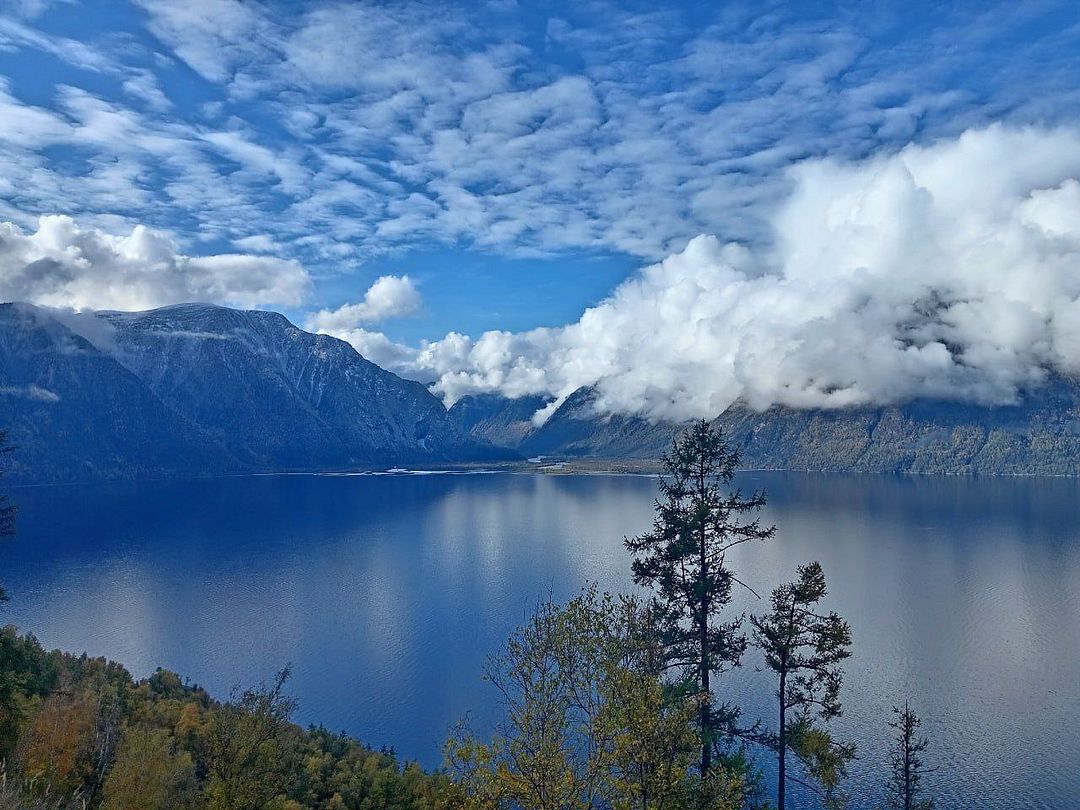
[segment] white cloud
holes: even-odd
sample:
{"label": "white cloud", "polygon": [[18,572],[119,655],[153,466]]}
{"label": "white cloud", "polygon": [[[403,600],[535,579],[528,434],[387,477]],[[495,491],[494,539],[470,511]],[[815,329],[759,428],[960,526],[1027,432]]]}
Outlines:
{"label": "white cloud", "polygon": [[29,399],[42,402],[51,403],[59,402],[60,397],[54,392],[34,384],[30,384],[25,386],[0,386],[0,397],[4,396]]}
{"label": "white cloud", "polygon": [[264,10],[258,4],[229,0],[188,0],[178,3],[167,0],[136,0],[149,14],[148,28],[155,36],[172,47],[177,56],[193,70],[209,81],[224,82],[232,78],[236,66],[264,52],[274,40],[273,26]]}
{"label": "white cloud", "polygon": [[[97,225],[113,214],[199,239],[234,241],[271,231],[282,252],[321,270],[348,271],[382,254],[439,243],[517,257],[556,256],[579,251],[622,252],[653,261],[680,249],[698,232],[751,242],[767,234],[766,210],[784,193],[783,168],[808,156],[862,157],[880,146],[950,134],[993,120],[1068,121],[1080,106],[1074,79],[1075,32],[1017,43],[1008,32],[1022,29],[1023,12],[1007,8],[944,13],[909,31],[902,48],[880,47],[874,32],[889,29],[870,6],[822,18],[794,6],[761,13],[750,3],[691,17],[675,9],[634,13],[609,3],[554,4],[549,22],[488,6],[471,10],[431,2],[279,4],[233,0],[137,0],[143,11],[118,21],[115,35],[79,41],[49,33],[50,19],[0,21],[0,47],[70,63],[54,104],[21,73],[14,88],[0,84],[0,214],[66,212]],[[1026,14],[1050,16],[1054,9],[1040,7]],[[85,72],[99,74],[76,90]]]}
{"label": "white cloud", "polygon": [[310,286],[310,277],[296,261],[240,254],[192,256],[183,254],[169,237],[139,225],[126,235],[115,235],[96,228],[82,228],[68,216],[41,216],[36,232],[27,233],[11,222],[0,223],[0,299],[26,301],[46,306],[85,309],[138,310],[186,301],[207,301],[244,306],[277,305],[298,306]]}
{"label": "white cloud", "polygon": [[739,398],[761,409],[775,402],[809,408],[892,402],[923,396],[1004,404],[1051,371],[1080,373],[1080,133],[1073,130],[1011,129],[995,126],[927,146],[916,146],[854,164],[812,159],[791,170],[792,194],[769,216],[774,238],[770,250],[752,250],[705,235],[692,240],[685,250],[646,268],[569,326],[521,333],[489,332],[474,340],[455,333],[418,351],[411,373],[438,377],[435,388],[449,403],[469,392],[498,391],[511,397],[538,392],[561,398],[582,385],[597,385],[600,409],[679,419],[715,415]]}
{"label": "white cloud", "polygon": [[402,317],[413,314],[421,307],[422,299],[414,281],[407,275],[400,276],[386,275],[377,279],[366,292],[362,301],[354,304],[346,304],[335,310],[321,310],[307,317],[306,326],[309,330],[340,336],[343,331],[355,329],[362,324],[373,324],[387,319]]}
{"label": "white cloud", "polygon": [[[338,338],[350,344],[363,356],[370,361],[382,367],[407,378],[416,379],[417,372],[416,363],[417,351],[409,347],[393,342],[384,333],[357,328],[321,332]],[[421,381],[430,382],[430,375],[426,379],[421,375]]]}
{"label": "white cloud", "polygon": [[239,249],[256,253],[273,253],[280,250],[280,246],[270,234],[254,234],[249,236],[236,239],[233,242]]}
{"label": "white cloud", "polygon": [[[1045,37],[1015,37],[1060,12],[1064,4],[948,10],[891,41],[894,26],[868,3],[823,18],[801,8],[727,4],[714,14],[687,15],[674,9],[632,14],[614,3],[556,4],[545,17],[429,3],[291,5],[231,0],[137,0],[146,12],[116,19],[116,30],[83,42],[46,33],[51,19],[0,21],[0,49],[25,54],[25,68],[0,84],[0,217],[31,231],[38,213],[65,212],[77,218],[79,235],[48,254],[41,235],[6,230],[0,293],[65,305],[133,307],[197,297],[248,305],[297,303],[309,281],[299,265],[265,255],[296,257],[322,277],[351,272],[374,256],[434,244],[516,257],[615,252],[657,262],[570,326],[518,334],[456,335],[418,349],[399,346],[369,327],[410,307],[368,300],[312,315],[312,326],[337,334],[392,368],[436,383],[449,399],[471,389],[561,396],[581,384],[598,383],[607,408],[665,414],[714,412],[732,397],[810,403],[889,399],[921,391],[999,400],[1040,370],[1074,363],[1067,270],[1040,304],[1013,267],[1049,275],[1049,266],[1072,267],[1080,187],[1060,145],[1070,134],[993,130],[852,165],[843,163],[994,122],[1075,121],[1080,102],[1075,81],[1076,29]],[[129,256],[137,239],[134,222],[179,234],[186,244],[231,244],[242,254],[195,259],[169,243],[159,263]],[[35,65],[64,59],[63,86],[35,83]],[[991,296],[957,267],[978,267],[1001,291]],[[993,320],[997,344],[968,337],[978,319]]]}
{"label": "white cloud", "polygon": [[202,135],[202,139],[213,146],[223,155],[231,160],[259,173],[276,175],[281,181],[283,190],[293,192],[301,188],[309,176],[308,171],[291,158],[276,153],[272,150],[253,142],[239,132],[207,132]]}
{"label": "white cloud", "polygon": [[32,47],[43,51],[76,67],[86,70],[104,72],[120,72],[119,66],[109,58],[93,48],[77,40],[61,37],[48,36],[13,19],[0,17],[0,46]]}
{"label": "white cloud", "polygon": [[172,104],[159,85],[156,75],[148,70],[133,71],[131,76],[123,81],[122,87],[125,92],[132,96],[143,100],[147,106],[156,111],[165,111],[171,108]]}
{"label": "white cloud", "polygon": [[[902,49],[875,47],[869,33],[882,27],[873,9],[827,20],[785,9],[763,15],[741,5],[692,21],[676,11],[633,13],[605,3],[554,8],[547,26],[531,33],[521,15],[462,10],[430,3],[367,4],[327,2],[292,13],[259,3],[143,0],[151,30],[188,65],[228,94],[227,112],[237,112],[236,101],[253,100],[294,138],[293,151],[211,135],[222,152],[252,168],[281,177],[280,189],[296,199],[281,213],[240,177],[233,179],[242,200],[229,206],[230,223],[242,228],[248,204],[273,220],[281,242],[324,259],[360,261],[422,242],[436,241],[518,256],[550,256],[577,250],[618,251],[654,260],[682,248],[694,233],[722,232],[727,239],[756,240],[768,230],[761,211],[784,193],[780,174],[793,160],[815,155],[863,156],[882,144],[962,131],[965,126],[1009,115],[1026,120],[1056,120],[1043,112],[1043,85],[1059,96],[1072,73],[1048,58],[1054,45],[1033,41],[1001,71],[990,63],[1008,48],[941,47],[961,31],[989,42],[1009,28],[1008,15],[948,14],[912,34]],[[221,221],[218,209],[204,215],[201,184],[176,184],[178,201],[197,218]],[[981,104],[978,91],[956,89],[958,74],[973,79],[992,75],[1000,105]],[[1034,83],[1028,65],[1048,66]]]}

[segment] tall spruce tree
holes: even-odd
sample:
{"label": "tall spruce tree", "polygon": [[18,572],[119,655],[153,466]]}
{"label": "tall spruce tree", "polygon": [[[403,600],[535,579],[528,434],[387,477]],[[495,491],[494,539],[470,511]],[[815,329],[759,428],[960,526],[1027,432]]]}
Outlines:
{"label": "tall spruce tree", "polygon": [[797,580],[777,587],[771,596],[771,611],[765,615],[751,617],[755,645],[762,650],[766,666],[778,677],[778,727],[776,733],[763,736],[763,740],[776,754],[778,767],[777,808],[784,810],[787,779],[787,753],[792,752],[803,762],[811,776],[818,782],[827,801],[832,800],[847,763],[854,755],[854,748],[836,742],[819,722],[825,723],[841,714],[839,695],[843,674],[841,664],[850,654],[851,635],[849,625],[836,614],[817,612],[817,605],[827,592],[824,571],[818,562],[798,567]]}
{"label": "tall spruce tree", "polygon": [[707,776],[712,764],[713,748],[721,730],[737,717],[737,711],[726,705],[713,706],[711,677],[739,664],[747,645],[740,616],[723,621],[722,614],[731,601],[733,585],[742,584],[725,561],[728,551],[743,543],[770,538],[776,530],[748,517],[765,506],[764,492],[745,497],[731,486],[739,461],[739,452],[726,444],[721,431],[702,419],[677,437],[663,460],[664,473],[660,482],[661,497],[656,500],[653,531],[625,542],[633,556],[634,581],[655,591],[654,607],[669,669],[680,669],[700,700],[698,720],[702,738],[700,764],[701,775]]}
{"label": "tall spruce tree", "polygon": [[922,799],[922,776],[937,769],[926,767],[922,755],[929,745],[927,738],[918,736],[921,720],[905,701],[903,708],[894,707],[895,720],[889,724],[896,732],[890,756],[891,773],[887,788],[888,807],[894,810],[934,810],[934,799]]}

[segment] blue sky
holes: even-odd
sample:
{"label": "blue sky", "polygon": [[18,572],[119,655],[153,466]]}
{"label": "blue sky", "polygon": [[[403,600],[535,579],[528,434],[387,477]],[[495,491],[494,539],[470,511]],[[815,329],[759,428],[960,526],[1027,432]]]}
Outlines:
{"label": "blue sky", "polygon": [[851,158],[996,120],[1051,122],[1075,118],[1078,105],[1079,16],[1071,3],[936,3],[432,4],[165,2],[25,2],[6,5],[0,37],[4,108],[27,108],[61,120],[54,133],[46,120],[5,144],[4,217],[27,227],[40,214],[64,213],[112,231],[137,223],[168,231],[191,255],[243,251],[243,237],[270,236],[274,255],[298,259],[315,279],[313,291],[291,313],[353,301],[381,274],[407,272],[420,283],[425,305],[419,315],[384,325],[391,336],[406,339],[564,323],[639,265],[679,249],[701,232],[739,240],[764,239],[757,208],[781,190],[784,167],[815,154]]}
{"label": "blue sky", "polygon": [[[522,3],[506,0],[471,3],[268,2],[141,0],[132,3],[25,0],[4,3],[0,24],[0,220],[38,240],[19,254],[60,263],[71,244],[111,287],[90,280],[74,294],[69,264],[50,275],[29,260],[3,291],[55,305],[120,307],[193,296],[278,308],[302,324],[315,312],[357,303],[381,275],[408,276],[420,298],[356,324],[413,347],[453,330],[465,334],[570,324],[644,266],[684,250],[691,239],[705,233],[767,254],[775,237],[774,213],[793,188],[792,167],[819,159],[857,163],[994,125],[1073,126],[1080,111],[1080,11],[1070,2]],[[155,261],[171,270],[155,276],[132,266]],[[38,216],[71,217],[39,233]],[[155,234],[119,244],[141,225]]]}

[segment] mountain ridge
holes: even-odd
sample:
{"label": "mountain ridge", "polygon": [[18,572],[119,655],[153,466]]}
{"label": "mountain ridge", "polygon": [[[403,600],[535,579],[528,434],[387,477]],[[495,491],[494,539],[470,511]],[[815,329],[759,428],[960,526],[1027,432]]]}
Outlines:
{"label": "mountain ridge", "polygon": [[[142,312],[69,313],[21,303],[0,304],[0,421],[18,452],[9,457],[9,473],[16,482],[52,482],[118,478],[365,469],[412,465],[442,466],[518,460],[538,456],[567,460],[654,465],[684,424],[597,411],[597,390],[583,387],[558,402],[540,395],[509,399],[496,394],[468,395],[447,408],[424,386],[380,368],[338,338],[305,332],[279,313],[186,303]],[[1080,379],[1050,375],[1043,386],[1025,391],[1016,404],[989,406],[927,399],[886,406],[860,406],[827,410],[773,406],[761,412],[736,402],[716,418],[748,468],[895,473],[1080,475]],[[533,417],[548,408],[543,421]]]}
{"label": "mountain ridge", "polygon": [[511,454],[468,436],[450,420],[443,405],[423,386],[375,366],[340,339],[301,331],[280,314],[188,303],[136,313],[106,312],[73,316],[26,304],[0,304],[0,417],[17,449],[9,472],[16,481],[54,481],[172,475],[335,469],[502,459]]}
{"label": "mountain ridge", "polygon": [[[743,465],[748,468],[839,472],[894,473],[1080,475],[1080,379],[1051,375],[1043,386],[1024,392],[1017,404],[987,406],[951,401],[925,399],[884,406],[855,406],[833,409],[799,409],[777,405],[760,412],[737,401],[712,421],[724,429],[732,445],[740,450]],[[489,441],[530,454],[569,460],[656,461],[685,423],[654,421],[641,416],[598,414],[589,407],[595,395],[588,389],[580,389],[569,396],[540,426],[535,426],[517,442],[488,431]],[[489,398],[487,424],[498,423],[498,404]]]}

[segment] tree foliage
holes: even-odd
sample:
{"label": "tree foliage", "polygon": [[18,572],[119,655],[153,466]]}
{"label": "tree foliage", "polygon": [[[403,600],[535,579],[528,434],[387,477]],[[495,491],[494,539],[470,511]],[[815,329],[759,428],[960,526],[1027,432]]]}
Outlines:
{"label": "tree foliage", "polygon": [[839,695],[843,676],[842,663],[850,654],[851,635],[849,625],[834,612],[822,613],[816,608],[827,592],[824,571],[819,563],[813,562],[799,567],[796,580],[778,587],[772,592],[770,613],[752,618],[755,645],[762,651],[765,664],[777,677],[778,724],[775,733],[763,735],[762,740],[776,753],[778,766],[777,796],[779,810],[784,810],[787,778],[787,755],[790,751],[802,762],[810,776],[819,784],[826,799],[831,800],[836,796],[839,780],[844,775],[847,763],[854,755],[854,749],[834,741],[823,725],[841,714]]}
{"label": "tree foliage", "polygon": [[195,807],[197,788],[194,759],[189,752],[181,749],[170,731],[144,723],[126,726],[115,760],[104,783],[103,810],[188,810]]}
{"label": "tree foliage", "polygon": [[283,793],[288,783],[288,736],[292,730],[290,719],[296,702],[285,694],[284,688],[290,672],[287,667],[276,675],[272,683],[245,691],[211,717],[206,736],[206,758],[209,774],[206,790],[207,807],[213,810],[258,810]]}
{"label": "tree foliage", "polygon": [[928,739],[920,734],[921,720],[905,700],[904,708],[894,707],[895,719],[888,724],[896,731],[890,756],[890,777],[887,787],[888,807],[892,810],[933,810],[935,805],[933,799],[923,797],[922,777],[936,769],[927,767],[922,756],[929,744]]}
{"label": "tree foliage", "polygon": [[[505,653],[491,661],[487,674],[506,706],[505,720],[491,742],[482,742],[463,730],[448,743],[446,755],[467,807],[486,810],[590,810],[595,807],[622,810],[676,810],[683,807],[736,808],[743,788],[740,777],[717,768],[703,785],[695,770],[698,737],[693,726],[696,704],[677,700],[662,679],[663,653],[649,613],[633,598],[599,595],[592,587],[563,607],[546,601],[510,639]],[[706,805],[697,804],[704,793],[710,798]]]}
{"label": "tree foliage", "polygon": [[95,808],[257,807],[261,810],[295,810],[299,808],[350,810],[450,810],[451,784],[443,775],[427,774],[413,764],[402,765],[392,753],[373,750],[348,737],[318,728],[304,731],[286,719],[292,703],[284,691],[284,679],[240,693],[229,703],[216,702],[202,689],[183,683],[176,674],[162,670],[137,683],[121,666],[106,660],[44,651],[36,640],[9,627],[0,629],[0,684],[9,684],[11,712],[0,729],[8,743],[0,754],[0,810],[61,810]]}
{"label": "tree foliage", "polygon": [[727,446],[721,431],[702,419],[676,438],[664,461],[652,532],[625,541],[628,549],[635,557],[633,565],[634,582],[654,589],[654,606],[667,666],[681,671],[687,681],[695,686],[701,741],[700,771],[708,773],[718,732],[738,716],[730,705],[713,706],[711,676],[739,664],[747,645],[741,617],[723,618],[732,600],[733,585],[742,584],[726,560],[729,551],[740,544],[772,537],[776,527],[763,527],[758,519],[749,519],[765,505],[765,494],[756,492],[747,498],[731,486],[739,461],[738,451]]}

